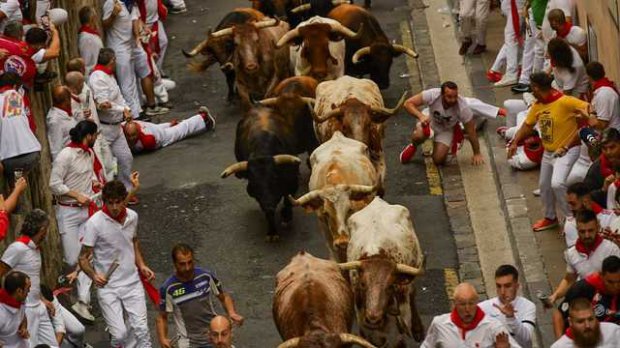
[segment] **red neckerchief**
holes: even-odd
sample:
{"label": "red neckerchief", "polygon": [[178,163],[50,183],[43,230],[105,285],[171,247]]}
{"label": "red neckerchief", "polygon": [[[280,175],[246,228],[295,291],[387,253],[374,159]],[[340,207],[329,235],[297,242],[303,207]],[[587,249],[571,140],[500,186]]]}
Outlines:
{"label": "red neckerchief", "polygon": [[78,32],[80,33],[84,32],[92,34],[98,36],[100,36],[99,32],[94,28],[86,24],[80,27]]}
{"label": "red neckerchief", "polygon": [[599,272],[588,275],[585,279],[586,283],[587,283],[593,287],[594,287],[597,292],[602,294],[606,294],[607,292],[606,288],[605,288],[603,280]]}
{"label": "red neckerchief", "polygon": [[[29,237],[24,235],[22,235],[14,240],[17,242],[20,242],[30,247],[30,242],[33,240]],[[38,245],[37,247],[35,242],[32,243],[35,244],[37,250],[39,249]]]}
{"label": "red neckerchief", "polygon": [[67,113],[69,117],[72,117],[73,115],[71,105],[69,105],[68,108],[67,108],[60,106],[53,106],[56,107],[58,109],[63,111]]}
{"label": "red neckerchief", "polygon": [[107,74],[111,76],[115,75],[114,74],[114,71],[113,71],[109,68],[103,65],[98,64],[93,68],[92,72],[97,71],[102,71]]}
{"label": "red neckerchief", "polygon": [[595,237],[594,245],[590,248],[585,246],[582,241],[578,238],[575,245],[577,251],[581,253],[585,254],[589,257],[597,248],[603,241],[604,239],[599,234]]}
{"label": "red neckerchief", "polygon": [[[86,145],[80,143],[70,142],[66,147],[81,149],[86,152],[90,154],[94,157],[93,164],[93,170],[98,180],[102,185],[105,184],[105,178],[103,174],[103,167],[96,154],[93,149]],[[98,193],[100,189],[93,187],[93,192]]]}
{"label": "red neckerchief", "polygon": [[558,37],[563,38],[567,38],[565,37],[569,34],[572,27],[572,23],[567,21],[556,31]]}
{"label": "red neckerchief", "polygon": [[593,86],[593,90],[597,90],[599,88],[605,87],[609,87],[613,89],[619,96],[620,94],[614,82],[610,80],[606,77],[602,77],[604,78],[594,81]]}
{"label": "red neckerchief", "polygon": [[15,86],[11,85],[7,85],[0,87],[0,93],[3,93],[9,90],[15,90]]}
{"label": "red neckerchief", "polygon": [[103,213],[104,213],[114,220],[121,224],[121,225],[124,223],[125,219],[127,216],[127,210],[128,209],[124,208],[123,209],[116,218],[112,216],[106,204],[104,204],[102,209]]}
{"label": "red neckerchief", "polygon": [[605,154],[601,154],[599,158],[600,170],[603,179],[607,178],[609,175],[613,175],[615,173],[613,169],[612,169],[608,159],[603,155]]}
{"label": "red neckerchief", "polygon": [[596,214],[597,214],[601,213],[604,209],[599,204],[595,202],[591,202],[590,205],[590,209]]}
{"label": "red neckerchief", "polygon": [[520,23],[519,10],[517,6],[516,0],[511,0],[511,19],[514,31],[516,35],[516,40],[519,44],[523,44],[523,39],[521,34]]}
{"label": "red neckerchief", "polygon": [[485,314],[477,305],[476,312],[474,318],[472,322],[468,324],[464,323],[457,313],[456,309],[453,309],[450,316],[451,320],[457,327],[461,329],[461,336],[464,341],[466,336],[467,331],[470,331],[476,328],[479,323],[483,320]]}
{"label": "red neckerchief", "polygon": [[574,336],[573,336],[571,328],[570,327],[566,329],[565,334],[566,336],[572,340],[574,340]]}
{"label": "red neckerchief", "polygon": [[4,289],[0,289],[0,303],[2,303],[8,306],[18,309],[21,307],[22,303],[16,300],[8,294],[8,292]]}
{"label": "red neckerchief", "polygon": [[71,97],[75,102],[80,103],[81,103],[81,101],[78,95],[76,95],[72,93],[71,92]]}
{"label": "red neckerchief", "polygon": [[563,93],[555,89],[551,89],[551,91],[549,95],[545,98],[542,100],[538,100],[539,103],[544,104],[548,104],[556,101],[562,97],[563,95],[564,97]]}

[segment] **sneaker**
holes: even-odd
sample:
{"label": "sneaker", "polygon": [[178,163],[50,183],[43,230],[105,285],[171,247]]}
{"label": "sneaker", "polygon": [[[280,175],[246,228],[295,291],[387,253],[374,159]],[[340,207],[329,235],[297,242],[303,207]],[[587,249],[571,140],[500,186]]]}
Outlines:
{"label": "sneaker", "polygon": [[532,227],[533,231],[536,232],[543,231],[545,230],[554,228],[558,226],[558,222],[557,218],[553,219],[543,218],[535,223]]}
{"label": "sneaker", "polygon": [[500,137],[505,138],[506,132],[507,131],[509,127],[503,126],[496,128],[496,132]]}
{"label": "sneaker", "polygon": [[405,164],[411,161],[411,160],[414,156],[416,151],[416,146],[413,144],[408,144],[408,145],[404,147],[399,156],[399,157],[401,164]]}
{"label": "sneaker", "polygon": [[79,301],[74,304],[73,304],[71,308],[75,314],[76,314],[83,319],[91,322],[95,321],[95,317],[90,313],[89,306],[86,304],[82,302]]}
{"label": "sneaker", "polygon": [[460,47],[459,51],[459,55],[465,55],[469,49],[472,44],[472,41],[463,41]]}
{"label": "sneaker", "polygon": [[131,195],[131,196],[127,202],[128,205],[135,205],[139,204],[139,200],[136,195]]}
{"label": "sneaker", "polygon": [[199,114],[201,114],[205,123],[207,130],[215,130],[216,120],[210,113],[209,109],[205,106],[201,106],[199,109]]}
{"label": "sneaker", "polygon": [[533,189],[532,193],[534,196],[539,197],[540,195],[540,189],[538,188],[534,190]]}
{"label": "sneaker", "polygon": [[518,94],[528,92],[531,90],[529,85],[528,84],[518,83],[518,84],[512,87],[511,90],[513,93]]}
{"label": "sneaker", "polygon": [[170,109],[155,105],[157,106],[147,106],[145,111],[145,115],[148,116],[153,116],[165,114],[170,112]]}
{"label": "sneaker", "polygon": [[486,45],[476,45],[472,53],[474,55],[478,55],[483,53],[486,52]]}
{"label": "sneaker", "polygon": [[516,84],[517,84],[518,81],[516,76],[504,75],[501,79],[501,80],[495,83],[494,82],[494,87],[503,87],[510,86]]}
{"label": "sneaker", "polygon": [[489,82],[495,83],[501,80],[503,75],[502,73],[491,70],[488,70],[486,73],[486,77]]}
{"label": "sneaker", "polygon": [[172,7],[173,8],[169,8],[168,13],[173,14],[179,14],[187,12],[187,8],[185,7],[180,7],[176,8]]}

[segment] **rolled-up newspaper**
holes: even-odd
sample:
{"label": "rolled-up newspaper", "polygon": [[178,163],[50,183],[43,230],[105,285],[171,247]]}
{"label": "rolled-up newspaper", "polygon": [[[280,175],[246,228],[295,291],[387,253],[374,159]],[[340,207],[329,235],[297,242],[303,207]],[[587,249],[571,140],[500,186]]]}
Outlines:
{"label": "rolled-up newspaper", "polygon": [[108,269],[105,276],[106,276],[106,280],[110,281],[109,280],[112,275],[116,270],[119,266],[118,258],[115,258],[114,260]]}

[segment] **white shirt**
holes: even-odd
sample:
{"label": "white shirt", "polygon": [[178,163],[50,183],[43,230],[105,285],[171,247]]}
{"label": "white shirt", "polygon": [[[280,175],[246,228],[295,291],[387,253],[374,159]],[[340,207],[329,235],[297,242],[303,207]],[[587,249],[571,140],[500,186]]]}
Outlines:
{"label": "white shirt", "polygon": [[56,107],[52,107],[48,112],[46,119],[47,129],[47,133],[51,156],[53,161],[61,150],[70,142],[70,131],[77,123],[76,119],[65,111]]}
{"label": "white shirt", "polygon": [[151,25],[158,21],[159,20],[158,5],[158,0],[145,0],[146,14],[145,24]]}
{"label": "white shirt", "polygon": [[[131,12],[129,12],[124,3],[120,2],[122,9],[118,15],[117,15],[112,24],[106,31],[106,46],[112,48],[119,54],[119,51],[128,51],[136,45],[133,32],[133,26],[132,22],[139,19],[139,12],[137,2],[133,7]],[[106,0],[103,6],[103,20],[107,20],[112,14],[116,0]]]}
{"label": "white shirt", "polygon": [[616,244],[608,240],[604,239],[602,242],[589,256],[583,253],[578,252],[575,245],[563,252],[567,267],[566,273],[576,274],[579,279],[583,279],[593,273],[601,271],[602,263],[605,258],[614,255],[620,257],[620,250]]}
{"label": "white shirt", "polygon": [[499,321],[504,324],[513,338],[524,348],[531,348],[536,324],[536,304],[523,297],[517,296],[512,303],[515,313],[515,318],[507,318],[494,304],[501,306],[500,300],[496,297],[482,302],[478,305],[488,316]]}
{"label": "white shirt", "polygon": [[620,130],[620,98],[613,88],[604,86],[594,90],[592,102],[593,108],[597,115],[598,119],[604,120],[609,122],[608,127],[612,127]]}
{"label": "white shirt", "polygon": [[[53,195],[60,196],[66,195],[71,190],[76,191],[90,197],[94,194],[92,187],[93,180],[97,180],[94,170],[94,152],[86,152],[82,149],[76,148],[65,147],[60,152],[52,164],[52,169],[50,177],[50,188]],[[62,203],[75,203],[76,201],[72,198],[67,196],[59,198]]]}
{"label": "white shirt", "polygon": [[105,275],[115,259],[118,260],[119,266],[109,279],[106,288],[112,288],[132,285],[141,286],[135,262],[135,257],[133,239],[137,236],[138,214],[134,211],[127,208],[127,217],[122,225],[110,217],[101,210],[96,213],[86,222],[83,241],[83,245],[93,247],[94,255],[94,260],[93,262],[96,272],[100,273]]}
{"label": "white shirt", "polygon": [[[493,319],[486,315],[476,328],[467,332],[464,341],[461,337],[461,330],[450,320],[450,312],[439,316],[435,316],[428,330],[426,337],[420,348],[444,348],[493,348],[495,345],[495,338],[500,332],[508,333],[505,327],[497,320]],[[510,335],[509,338],[511,347],[520,347]]]}
{"label": "white shirt", "polygon": [[72,95],[72,110],[75,120],[79,122],[86,119],[84,112],[86,110],[90,111],[90,116],[88,119],[94,122],[100,127],[100,123],[97,110],[92,91],[89,86],[85,83],[80,94],[78,95]]}
{"label": "white shirt", "polygon": [[572,90],[571,95],[577,97],[584,93],[587,93],[589,89],[589,82],[584,64],[578,52],[572,47],[570,47],[573,58],[573,62],[572,67],[576,70],[572,73],[567,69],[555,67],[553,69],[554,78],[560,89],[565,90]]}
{"label": "white shirt", "polygon": [[[599,323],[600,327],[601,335],[602,340],[596,346],[591,348],[617,348],[619,344],[620,340],[620,326],[613,323],[602,322]],[[551,348],[576,348],[576,347],[572,339],[565,335],[564,335],[552,345],[551,344]]]}
{"label": "white shirt", "polygon": [[17,21],[21,22],[23,19],[20,5],[19,0],[6,0],[4,1],[0,1],[0,11],[4,13],[6,16],[5,20],[0,21],[0,33],[3,33],[4,29],[6,25],[9,21]]}
{"label": "white shirt", "polygon": [[98,105],[106,101],[112,103],[112,108],[107,110],[99,110],[99,120],[106,123],[119,123],[124,120],[123,111],[128,108],[127,104],[122,95],[121,91],[115,78],[102,71],[94,71],[90,76],[88,82],[93,94],[94,99]]}
{"label": "white shirt", "polygon": [[28,340],[23,339],[17,334],[19,327],[25,316],[25,307],[21,306],[19,309],[0,303],[0,341],[3,347],[4,348],[29,348]]}
{"label": "white shirt", "polygon": [[102,40],[99,36],[91,33],[85,32],[81,32],[78,36],[78,48],[80,56],[84,59],[86,75],[87,77],[97,63],[99,53],[100,49],[104,47]]}
{"label": "white shirt", "polygon": [[437,132],[446,131],[452,131],[453,128],[458,122],[465,123],[469,122],[473,117],[471,109],[467,106],[467,102],[459,95],[457,104],[445,110],[442,101],[440,88],[434,88],[423,91],[422,95],[424,103],[428,105],[430,114],[431,124],[433,130]]}
{"label": "white shirt", "polygon": [[[587,34],[585,30],[579,26],[573,25],[570,30],[569,32],[564,39],[571,45],[576,46],[582,46],[586,44],[587,42]],[[557,31],[556,33],[556,38],[557,36]]]}
{"label": "white shirt", "polygon": [[574,23],[574,19],[572,17],[572,7],[571,0],[548,0],[545,14],[542,25],[542,32],[543,38],[546,43],[552,38],[554,37],[555,32],[551,27],[548,19],[548,15],[551,10],[556,9],[561,9],[564,13],[566,17],[570,17]]}
{"label": "white shirt", "polygon": [[27,245],[17,241],[10,244],[4,252],[0,260],[13,270],[22,272],[30,277],[31,287],[26,300],[26,305],[30,307],[39,305],[41,303],[40,294],[40,281],[41,259],[40,251],[34,242],[30,241]]}
{"label": "white shirt", "polygon": [[39,151],[41,150],[41,146],[37,139],[30,129],[23,100],[23,96],[15,90],[8,90],[0,95],[0,160]]}

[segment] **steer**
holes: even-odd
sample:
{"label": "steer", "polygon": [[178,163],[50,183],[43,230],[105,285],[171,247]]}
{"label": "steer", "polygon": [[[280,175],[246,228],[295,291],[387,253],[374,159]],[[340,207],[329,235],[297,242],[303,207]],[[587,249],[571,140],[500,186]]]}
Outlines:
{"label": "steer", "polygon": [[268,223],[267,241],[277,241],[279,238],[276,227],[275,212],[280,201],[284,198],[284,206],[281,211],[282,224],[287,224],[292,221],[292,205],[286,197],[297,192],[300,159],[292,155],[296,146],[296,135],[286,120],[274,110],[263,107],[255,107],[239,122],[236,130],[235,153],[238,162],[225,169],[221,175],[223,179],[235,173],[239,178],[248,178],[247,191],[250,196],[256,199],[265,215]]}
{"label": "steer", "polygon": [[[234,44],[232,36],[227,36],[216,38],[212,36],[212,30],[209,29],[206,39],[193,48],[190,52],[182,50],[183,54],[188,58],[194,57],[199,54],[204,55],[206,58],[201,63],[191,63],[190,68],[196,72],[200,72],[204,71],[216,62],[219,63],[220,67],[226,78],[228,89],[228,93],[227,98],[228,102],[232,102],[235,95],[235,87],[234,89],[235,75],[232,61],[232,57],[234,50]],[[237,8],[226,15],[216,27],[216,31],[228,28],[235,25],[263,20],[265,16],[261,12],[248,8]]]}
{"label": "steer", "polygon": [[375,187],[378,182],[378,177],[374,166],[369,157],[368,147],[359,141],[345,137],[337,130],[330,140],[319,146],[312,154],[310,158],[312,172],[309,182],[310,192],[296,200],[292,200],[293,204],[302,206],[308,211],[315,211],[319,219],[320,225],[333,258],[343,263],[346,259],[346,249],[349,239],[349,233],[346,222],[350,215],[366,206],[374,197]]}
{"label": "steer", "polygon": [[244,110],[248,110],[252,105],[251,98],[261,99],[276,87],[278,83],[290,75],[289,70],[289,60],[288,47],[276,47],[276,43],[288,31],[288,23],[274,19],[268,19],[258,22],[238,24],[231,27],[212,33],[212,37],[221,37],[232,36],[234,43],[233,63],[235,74],[235,82]]}
{"label": "steer", "polygon": [[338,21],[343,25],[353,31],[358,31],[363,27],[364,29],[363,34],[358,38],[345,38],[346,44],[345,67],[345,73],[352,76],[361,77],[367,74],[382,89],[388,88],[390,84],[390,78],[389,76],[393,58],[404,53],[414,58],[418,57],[417,53],[410,49],[402,45],[391,43],[375,17],[368,11],[358,6],[352,5],[344,4],[335,8],[329,12],[328,17]]}
{"label": "steer", "polygon": [[[363,336],[375,345],[383,347],[404,347],[404,336],[413,336],[418,342],[423,339],[424,329],[415,305],[415,289],[413,281],[416,276],[423,273],[423,254],[413,227],[408,209],[399,205],[390,205],[377,196],[368,206],[351,216],[348,221],[348,226],[351,236],[347,249],[347,263],[340,265],[343,270],[349,270],[355,299],[358,325]],[[395,340],[387,340],[393,330],[399,333]]]}
{"label": "steer", "polygon": [[278,47],[284,47],[291,43],[290,54],[291,63],[296,76],[311,76],[319,81],[332,80],[344,75],[344,68],[345,46],[344,38],[354,38],[360,35],[345,27],[337,21],[327,18],[316,16],[299,24],[297,28],[293,29],[284,35],[278,42]]}
{"label": "steer", "polygon": [[319,84],[316,91],[315,118],[317,136],[320,142],[324,142],[331,138],[334,132],[339,130],[346,136],[360,141],[368,145],[371,157],[379,175],[379,194],[382,195],[386,168],[383,149],[384,123],[390,116],[394,115],[404,102],[406,95],[405,92],[394,109],[385,108],[379,87],[372,81],[367,79],[359,79],[348,76],[344,76],[336,80],[323,82]]}
{"label": "steer", "polygon": [[349,285],[335,262],[317,258],[308,253],[301,251],[291,259],[290,263],[276,275],[276,287],[273,302],[273,317],[278,331],[284,342],[277,348],[308,347],[317,347],[332,348],[349,347],[353,343],[368,348],[375,347],[360,337],[348,333],[351,329],[354,315],[353,298]]}

